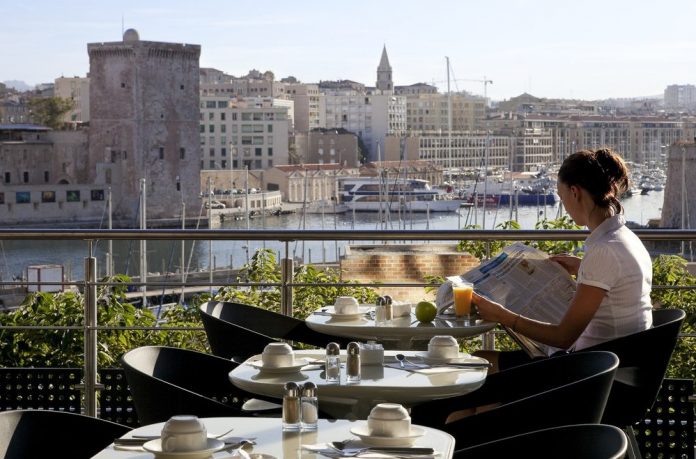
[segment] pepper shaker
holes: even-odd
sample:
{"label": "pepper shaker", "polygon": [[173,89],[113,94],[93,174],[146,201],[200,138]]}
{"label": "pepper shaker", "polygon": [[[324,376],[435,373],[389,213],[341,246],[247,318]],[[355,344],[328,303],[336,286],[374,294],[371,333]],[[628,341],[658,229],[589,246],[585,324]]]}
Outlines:
{"label": "pepper shaker", "polygon": [[301,401],[301,426],[303,431],[313,431],[317,430],[318,424],[318,406],[317,389],[315,384],[311,382],[308,382],[303,385]]}
{"label": "pepper shaker", "polygon": [[360,347],[357,342],[350,342],[347,347],[346,375],[347,375],[346,379],[348,383],[355,383],[360,382],[361,378],[361,368]]}
{"label": "pepper shaker", "polygon": [[338,344],[334,342],[332,342],[327,345],[326,349],[325,372],[326,381],[332,383],[340,383],[340,348]]}
{"label": "pepper shaker", "polygon": [[289,431],[299,430],[301,426],[300,397],[300,391],[298,385],[294,382],[287,382],[284,387],[284,394],[282,404],[282,430]]}
{"label": "pepper shaker", "polygon": [[386,295],[384,298],[385,317],[385,321],[388,323],[393,320],[393,301],[391,297],[391,296]]}

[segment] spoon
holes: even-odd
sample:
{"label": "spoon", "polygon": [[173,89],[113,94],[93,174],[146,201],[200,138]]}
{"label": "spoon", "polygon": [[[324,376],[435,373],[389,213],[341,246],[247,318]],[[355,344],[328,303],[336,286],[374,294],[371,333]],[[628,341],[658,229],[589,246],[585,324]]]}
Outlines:
{"label": "spoon", "polygon": [[395,356],[398,361],[399,361],[400,366],[402,369],[405,368],[405,361],[406,359],[404,355],[402,354],[396,354]]}

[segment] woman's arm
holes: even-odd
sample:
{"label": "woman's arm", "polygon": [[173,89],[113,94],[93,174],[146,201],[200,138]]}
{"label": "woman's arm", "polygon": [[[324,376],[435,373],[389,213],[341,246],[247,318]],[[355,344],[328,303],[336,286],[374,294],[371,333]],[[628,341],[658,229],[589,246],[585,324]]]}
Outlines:
{"label": "woman's arm", "polygon": [[600,288],[579,283],[576,292],[566,313],[560,323],[556,325],[538,321],[522,316],[507,309],[501,305],[485,298],[474,292],[474,300],[479,314],[484,320],[495,321],[523,335],[547,345],[563,349],[567,349],[575,342],[585,329],[599,307],[607,291]]}

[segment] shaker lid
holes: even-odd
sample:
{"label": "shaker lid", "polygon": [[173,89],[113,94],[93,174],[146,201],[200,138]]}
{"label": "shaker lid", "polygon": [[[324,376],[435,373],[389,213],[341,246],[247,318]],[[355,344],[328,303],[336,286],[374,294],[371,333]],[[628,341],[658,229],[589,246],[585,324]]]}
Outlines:
{"label": "shaker lid", "polygon": [[327,355],[339,355],[340,353],[340,348],[338,344],[334,342],[330,342],[326,347],[326,351]]}
{"label": "shaker lid", "polygon": [[358,355],[360,352],[360,347],[359,343],[355,342],[349,342],[347,346],[347,351],[348,355]]}
{"label": "shaker lid", "polygon": [[302,390],[302,395],[305,396],[309,396],[311,397],[316,396],[316,392],[317,388],[315,384],[312,382],[307,382],[303,385]]}
{"label": "shaker lid", "polygon": [[298,385],[294,382],[288,382],[284,384],[285,395],[292,396],[298,396],[300,395],[300,391]]}

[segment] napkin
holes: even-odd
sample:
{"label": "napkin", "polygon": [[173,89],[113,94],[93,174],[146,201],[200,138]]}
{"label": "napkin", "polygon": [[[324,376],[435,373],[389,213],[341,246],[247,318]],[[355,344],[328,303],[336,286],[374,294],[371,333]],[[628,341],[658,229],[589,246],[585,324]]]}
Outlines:
{"label": "napkin", "polygon": [[393,317],[399,317],[410,316],[412,307],[412,303],[407,303],[393,302],[392,307]]}

